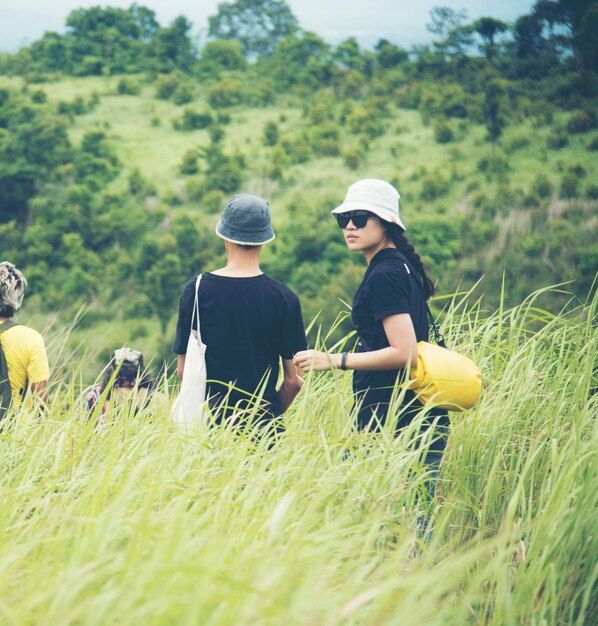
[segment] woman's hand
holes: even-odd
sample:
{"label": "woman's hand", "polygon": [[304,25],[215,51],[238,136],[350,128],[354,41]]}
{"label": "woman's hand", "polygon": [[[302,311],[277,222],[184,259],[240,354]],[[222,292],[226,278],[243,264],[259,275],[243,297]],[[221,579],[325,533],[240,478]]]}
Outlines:
{"label": "woman's hand", "polygon": [[295,365],[305,373],[311,371],[324,371],[336,369],[340,366],[340,354],[329,354],[324,352],[313,350],[305,350],[295,354],[293,361]]}

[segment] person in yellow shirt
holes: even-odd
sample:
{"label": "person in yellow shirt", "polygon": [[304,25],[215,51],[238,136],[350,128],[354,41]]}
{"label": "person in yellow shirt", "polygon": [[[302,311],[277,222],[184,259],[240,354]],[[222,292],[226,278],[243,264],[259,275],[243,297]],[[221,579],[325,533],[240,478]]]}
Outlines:
{"label": "person in yellow shirt", "polygon": [[[44,341],[40,333],[31,328],[14,322],[13,317],[21,307],[27,285],[27,281],[20,271],[11,263],[5,261],[0,263],[0,343],[7,367],[13,407],[20,407],[29,391],[44,402],[49,403],[47,389],[50,373]],[[0,417],[3,406],[5,411],[8,403],[2,396],[0,400]]]}

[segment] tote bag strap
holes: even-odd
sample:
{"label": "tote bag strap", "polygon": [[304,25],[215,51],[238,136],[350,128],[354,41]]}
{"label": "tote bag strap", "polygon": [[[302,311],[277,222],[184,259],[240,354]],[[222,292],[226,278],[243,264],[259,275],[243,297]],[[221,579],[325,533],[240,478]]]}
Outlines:
{"label": "tote bag strap", "polygon": [[400,257],[409,273],[414,275],[417,283],[423,295],[429,321],[432,327],[435,341],[439,346],[446,348],[446,345],[444,337],[438,328],[434,317],[429,307],[426,294],[421,277],[418,273],[411,268],[409,263],[403,254],[397,250],[397,255]]}
{"label": "tote bag strap", "polygon": [[203,343],[202,341],[200,325],[199,311],[198,298],[198,293],[200,282],[201,282],[202,274],[198,274],[195,285],[195,293],[194,304],[191,321],[191,332],[193,329],[193,321],[196,320],[197,324],[197,334],[199,342]]}

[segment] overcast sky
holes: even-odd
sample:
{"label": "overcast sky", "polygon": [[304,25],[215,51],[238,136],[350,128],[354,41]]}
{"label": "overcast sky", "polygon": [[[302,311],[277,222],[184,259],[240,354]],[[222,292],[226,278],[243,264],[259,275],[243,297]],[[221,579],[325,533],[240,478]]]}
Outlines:
{"label": "overcast sky", "polygon": [[[336,43],[350,36],[355,36],[363,46],[370,47],[381,38],[385,38],[405,48],[430,41],[431,36],[426,29],[430,8],[438,5],[467,10],[470,20],[483,15],[488,15],[507,21],[512,21],[519,16],[528,12],[533,4],[531,0],[286,0],[297,17],[302,28],[314,31],[331,43]],[[97,5],[127,7],[131,5],[132,0],[113,0],[109,2],[98,0],[0,0],[0,50],[13,52],[37,39],[46,31],[63,31],[66,17],[73,9]],[[207,17],[216,13],[218,0],[141,0],[137,2],[154,10],[160,23],[164,26],[182,13],[194,24],[195,34],[207,28]]]}

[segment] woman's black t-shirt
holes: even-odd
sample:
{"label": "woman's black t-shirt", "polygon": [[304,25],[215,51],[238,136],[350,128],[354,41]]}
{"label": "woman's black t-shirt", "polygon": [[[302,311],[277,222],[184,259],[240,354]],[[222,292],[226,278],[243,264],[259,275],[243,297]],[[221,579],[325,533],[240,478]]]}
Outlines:
{"label": "woman's black t-shirt", "polygon": [[[202,340],[206,344],[207,394],[218,403],[226,400],[225,414],[229,414],[252,403],[252,396],[265,384],[261,405],[267,413],[264,417],[278,416],[283,412],[276,391],[280,358],[292,359],[295,353],[307,348],[300,303],[298,298],[288,287],[265,274],[246,278],[235,278],[203,273],[198,292],[198,305]],[[185,354],[190,331],[195,294],[195,277],[185,284],[180,298],[178,322],[173,350],[176,354]]]}
{"label": "woman's black t-shirt", "polygon": [[[396,314],[409,314],[413,324],[417,341],[428,341],[428,332],[427,309],[423,290],[413,269],[406,263],[403,254],[394,248],[386,248],[377,253],[371,261],[362,281],[353,299],[352,310],[352,320],[359,337],[358,352],[367,352],[381,349],[390,346],[383,325],[383,319]],[[404,370],[369,371],[355,370],[353,376],[353,386],[356,402],[361,403],[358,418],[359,425],[363,428],[370,425],[374,412],[379,420],[384,420],[395,387],[401,378]],[[417,410],[405,412],[398,426],[404,426],[422,406],[415,401]],[[414,396],[412,392],[408,391],[403,402],[404,406],[413,402]],[[430,414],[447,416],[445,411],[435,410]],[[448,416],[444,422],[448,425]]]}

